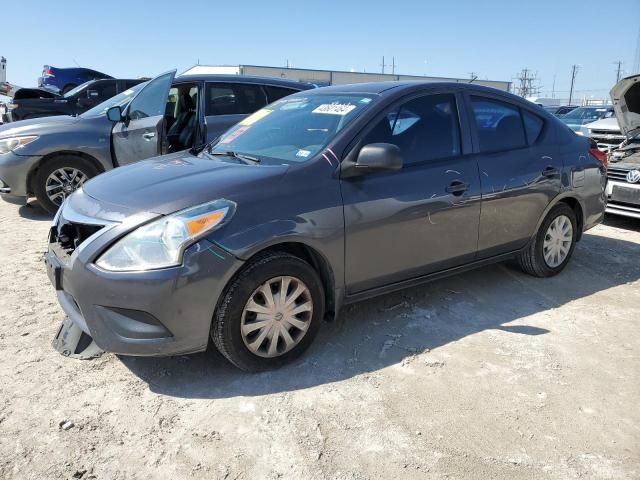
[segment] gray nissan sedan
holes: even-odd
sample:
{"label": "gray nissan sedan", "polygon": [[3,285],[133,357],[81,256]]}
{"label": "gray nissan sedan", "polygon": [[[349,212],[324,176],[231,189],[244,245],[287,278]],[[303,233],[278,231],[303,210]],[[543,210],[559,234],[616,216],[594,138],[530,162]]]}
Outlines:
{"label": "gray nissan sedan", "polygon": [[329,87],[305,91],[280,100],[246,118],[200,151],[180,152],[115,169],[88,182],[65,201],[52,225],[45,265],[67,317],[54,342],[59,350],[72,357],[103,350],[128,355],[176,355],[206,350],[210,338],[221,353],[240,369],[255,371],[278,367],[300,355],[311,344],[324,319],[336,317],[342,305],[490,263],[515,258],[525,272],[540,277],[554,276],[566,266],[583,232],[602,221],[605,207],[606,159],[588,141],[533,104],[507,93],[470,84],[387,82]]}

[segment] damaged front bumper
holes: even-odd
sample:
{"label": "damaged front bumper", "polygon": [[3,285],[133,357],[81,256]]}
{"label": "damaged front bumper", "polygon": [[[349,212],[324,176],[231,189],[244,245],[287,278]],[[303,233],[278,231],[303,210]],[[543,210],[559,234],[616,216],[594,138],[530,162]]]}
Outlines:
{"label": "damaged front bumper", "polygon": [[[83,336],[77,330],[91,337],[98,349],[123,355],[164,356],[197,352],[207,349],[211,322],[216,305],[225,285],[243,262],[204,238],[185,250],[183,265],[155,270],[131,272],[110,272],[97,267],[94,262],[116,239],[131,231],[131,222],[120,223],[113,221],[121,213],[101,211],[99,218],[87,218],[85,212],[98,212],[96,201],[85,195],[73,195],[65,204],[50,232],[49,249],[45,256],[48,275],[57,293],[58,301],[74,328],[72,333],[65,333],[65,326],[58,336],[58,344],[81,341]],[[57,236],[62,225],[71,226],[66,232],[85,229],[87,238],[78,238],[76,247],[72,252],[62,247]],[[136,220],[138,224],[148,221],[148,215]],[[73,345],[56,349],[72,352]]]}

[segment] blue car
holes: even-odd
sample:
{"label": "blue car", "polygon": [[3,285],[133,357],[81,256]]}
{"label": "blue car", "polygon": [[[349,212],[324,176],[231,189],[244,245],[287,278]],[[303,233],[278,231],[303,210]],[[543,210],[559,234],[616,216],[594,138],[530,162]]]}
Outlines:
{"label": "blue car", "polygon": [[38,78],[38,86],[60,94],[64,94],[82,84],[91,80],[106,79],[112,79],[113,77],[103,73],[90,69],[77,67],[71,68],[60,68],[52,67],[48,65],[43,66],[42,76]]}

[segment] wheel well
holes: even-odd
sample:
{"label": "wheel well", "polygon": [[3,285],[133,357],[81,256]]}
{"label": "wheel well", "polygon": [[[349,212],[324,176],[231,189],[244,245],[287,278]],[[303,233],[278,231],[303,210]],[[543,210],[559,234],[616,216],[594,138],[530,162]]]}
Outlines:
{"label": "wheel well", "polygon": [[562,199],[559,203],[564,203],[568,205],[574,212],[576,216],[576,220],[578,225],[578,234],[576,238],[576,242],[580,240],[582,236],[584,222],[584,218],[582,208],[579,202],[576,198],[571,197],[567,197]]}
{"label": "wheel well", "polygon": [[27,184],[28,194],[34,194],[34,183],[38,170],[47,162],[57,157],[66,155],[80,157],[92,163],[102,174],[105,170],[102,164],[95,158],[83,152],[71,151],[58,151],[44,156],[32,170],[28,173]]}
{"label": "wheel well", "polygon": [[327,260],[316,250],[305,244],[297,242],[287,242],[273,245],[254,254],[248,261],[259,255],[269,252],[284,252],[297,257],[307,262],[316,270],[322,281],[325,293],[325,318],[333,318],[335,311],[335,289],[334,291],[335,282],[332,268]]}

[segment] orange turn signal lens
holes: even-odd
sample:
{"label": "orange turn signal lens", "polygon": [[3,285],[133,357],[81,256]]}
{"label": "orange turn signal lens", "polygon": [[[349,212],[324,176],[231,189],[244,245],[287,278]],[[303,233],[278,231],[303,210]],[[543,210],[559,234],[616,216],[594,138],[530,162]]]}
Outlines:
{"label": "orange turn signal lens", "polygon": [[222,221],[227,214],[228,208],[218,210],[190,219],[185,222],[187,226],[189,234],[192,237],[196,236],[203,231],[209,229]]}

